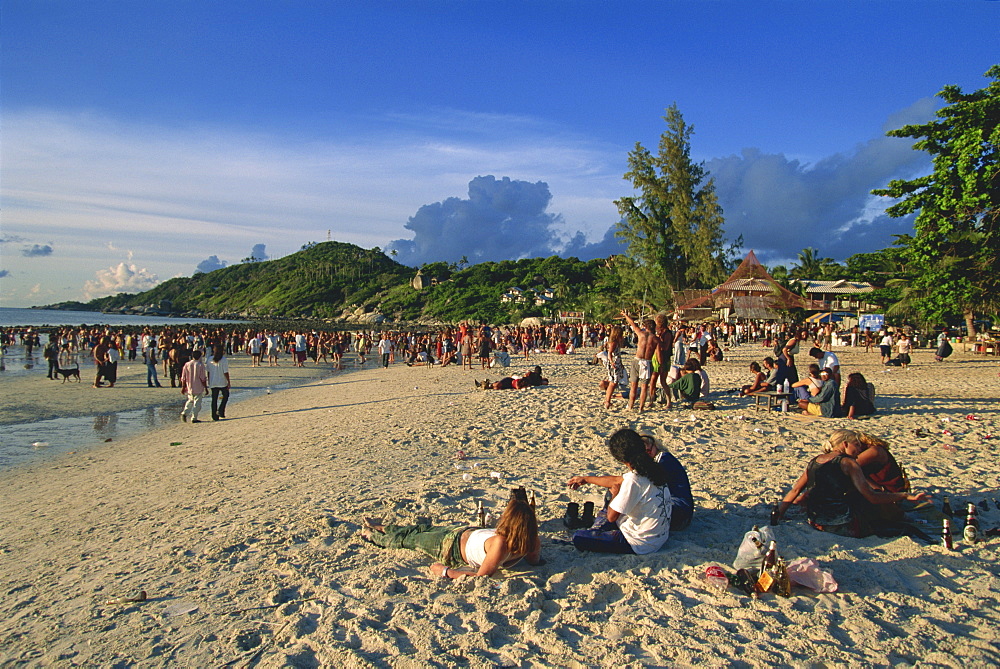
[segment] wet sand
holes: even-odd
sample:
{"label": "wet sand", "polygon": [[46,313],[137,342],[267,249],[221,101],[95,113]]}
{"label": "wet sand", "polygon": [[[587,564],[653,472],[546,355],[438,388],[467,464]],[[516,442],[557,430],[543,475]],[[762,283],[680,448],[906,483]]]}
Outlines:
{"label": "wet sand", "polygon": [[[834,573],[840,591],[819,595],[797,587],[789,599],[765,595],[755,602],[733,589],[717,593],[702,578],[707,565],[730,566],[743,532],[767,521],[769,506],[794,480],[836,427],[854,427],[887,437],[918,490],[951,494],[953,505],[1000,498],[998,361],[962,353],[938,366],[927,349],[914,354],[914,369],[883,371],[876,355],[838,349],[845,371],[861,369],[878,387],[880,412],[870,419],[801,421],[779,413],[754,412],[747,399],[717,394],[717,410],[629,413],[620,399],[610,412],[601,408],[600,368],[584,365],[585,355],[539,357],[552,386],[521,391],[477,392],[471,382],[484,374],[453,368],[374,368],[243,401],[231,420],[197,425],[178,423],[53,460],[0,473],[5,496],[0,512],[0,662],[47,665],[338,666],[664,666],[687,665],[803,666],[914,665],[985,667],[999,664],[1000,590],[997,538],[949,551],[907,538],[848,539],[814,531],[797,514],[776,528],[781,555],[812,557]],[[655,433],[690,470],[697,508],[693,526],[672,536],[663,550],[649,556],[599,556],[577,553],[560,521],[567,501],[601,500],[601,489],[568,490],[564,482],[573,474],[618,472],[603,441],[622,425]],[[361,516],[382,516],[393,522],[473,523],[477,499],[495,512],[518,484],[538,496],[545,566],[507,571],[500,578],[445,582],[430,575],[428,559],[414,552],[375,549],[357,535]],[[708,368],[714,391],[735,387],[747,380],[746,364],[767,354],[766,348],[743,346]],[[149,594],[145,603],[105,603],[139,589]],[[984,529],[1000,525],[1000,512],[993,506],[981,515]],[[454,460],[459,448],[471,456],[465,463]]]}

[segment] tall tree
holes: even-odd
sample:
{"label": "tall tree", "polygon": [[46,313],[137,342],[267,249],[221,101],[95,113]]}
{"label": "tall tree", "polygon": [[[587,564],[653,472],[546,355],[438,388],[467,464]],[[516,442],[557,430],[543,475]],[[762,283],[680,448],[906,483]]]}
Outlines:
{"label": "tall tree", "polygon": [[970,335],[975,333],[974,313],[995,313],[1000,305],[1000,232],[998,228],[1000,197],[1000,65],[995,65],[984,75],[994,80],[985,88],[965,94],[955,85],[945,86],[938,95],[948,104],[937,112],[938,119],[924,124],[908,125],[889,132],[890,136],[915,138],[914,148],[932,155],[933,173],[913,180],[893,180],[886,188],[873,190],[874,194],[902,199],[887,209],[889,216],[900,217],[919,211],[915,220],[915,235],[904,250],[915,278],[911,287],[915,309],[929,321],[940,323],[956,311],[964,315]]}
{"label": "tall tree", "polygon": [[741,240],[729,248],[724,248],[723,213],[716,196],[714,183],[703,166],[691,160],[690,141],[694,128],[686,123],[676,105],[667,108],[664,118],[668,127],[661,136],[656,156],[638,142],[628,157],[629,170],[623,177],[632,183],[637,194],[615,200],[622,218],[616,227],[616,236],[628,243],[628,261],[616,264],[635,298],[660,307],[673,305],[675,291],[691,287],[710,287],[724,278],[732,248],[741,244]]}

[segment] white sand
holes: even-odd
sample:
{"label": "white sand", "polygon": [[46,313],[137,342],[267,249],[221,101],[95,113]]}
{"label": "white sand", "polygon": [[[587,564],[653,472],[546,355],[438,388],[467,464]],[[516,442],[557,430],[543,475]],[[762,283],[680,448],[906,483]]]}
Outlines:
{"label": "white sand", "polygon": [[[369,369],[240,403],[223,423],[177,424],[126,442],[114,443],[0,475],[0,664],[122,666],[445,666],[903,665],[980,667],[1000,665],[1000,586],[996,538],[951,552],[907,539],[846,539],[813,531],[798,514],[775,529],[784,557],[812,556],[833,572],[841,591],[819,596],[797,587],[789,600],[767,594],[755,602],[734,590],[712,592],[701,579],[707,564],[730,565],[743,531],[766,521],[770,505],[794,480],[834,427],[853,426],[889,438],[918,489],[952,494],[952,501],[1000,497],[998,432],[998,359],[961,354],[941,365],[931,364],[931,351],[918,351],[912,371],[881,372],[877,355],[839,350],[845,370],[861,369],[878,387],[881,413],[866,421],[824,420],[806,424],[779,414],[756,413],[734,395],[717,399],[718,411],[628,413],[619,399],[611,412],[602,410],[598,368],[585,365],[583,355],[539,357],[551,387],[487,393],[472,388],[479,371],[414,368]],[[650,557],[578,554],[560,522],[566,502],[602,498],[596,487],[573,492],[563,485],[571,474],[617,472],[603,439],[623,425],[659,435],[689,469],[698,507],[693,525]],[[478,498],[497,510],[517,484],[538,496],[545,566],[506,573],[500,578],[445,582],[430,576],[427,557],[409,551],[382,551],[359,540],[357,521],[365,514],[401,523],[424,518],[443,524],[472,523]],[[747,363],[767,350],[747,345],[708,369],[716,391],[745,383]],[[108,605],[104,601],[144,589],[150,598],[144,603]],[[458,470],[453,455],[461,448],[479,468]],[[985,528],[1000,525],[1000,510],[980,514]],[[924,441],[911,436],[919,426],[935,434]],[[492,470],[504,474],[499,485],[488,478]]]}

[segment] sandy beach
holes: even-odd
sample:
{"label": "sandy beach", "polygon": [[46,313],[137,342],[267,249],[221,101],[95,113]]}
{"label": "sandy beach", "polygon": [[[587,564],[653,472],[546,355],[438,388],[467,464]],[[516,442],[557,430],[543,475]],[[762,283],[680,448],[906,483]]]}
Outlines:
{"label": "sandy beach", "polygon": [[[768,350],[748,345],[728,351],[727,361],[708,365],[717,410],[629,412],[620,399],[609,412],[601,407],[600,368],[584,364],[592,348],[572,356],[538,355],[551,386],[518,391],[478,392],[472,382],[484,373],[453,368],[371,367],[244,400],[220,423],[170,423],[138,436],[0,473],[0,664],[7,666],[225,666],[294,667],[557,666],[997,666],[1000,662],[1000,571],[996,536],[969,546],[958,536],[954,552],[905,537],[852,539],[816,532],[796,513],[774,529],[784,558],[813,557],[839,581],[838,593],[819,594],[796,587],[791,598],[713,590],[703,579],[706,565],[730,567],[743,532],[767,521],[771,503],[790,486],[833,429],[852,426],[886,438],[917,488],[956,505],[994,499],[980,515],[984,529],[1000,525],[1000,402],[1000,359],[961,353],[938,365],[927,348],[915,352],[913,369],[883,371],[878,354],[837,348],[844,372],[860,370],[877,386],[879,413],[865,420],[827,419],[804,422],[784,413],[754,412],[751,401],[719,392],[748,382],[747,365]],[[603,556],[576,552],[561,521],[567,501],[602,500],[602,488],[567,489],[570,475],[620,472],[603,443],[611,431],[626,426],[656,434],[689,470],[696,501],[695,522],[648,556]],[[383,516],[388,521],[473,525],[477,499],[498,512],[514,485],[537,495],[545,565],[502,572],[501,578],[443,581],[429,574],[430,560],[415,552],[376,549],[358,535],[361,516]],[[43,378],[4,383],[4,408],[38,400],[58,415],[84,415],[110,391],[123,406],[148,390],[145,386],[70,390]],[[107,603],[142,589],[149,595],[144,602]]]}

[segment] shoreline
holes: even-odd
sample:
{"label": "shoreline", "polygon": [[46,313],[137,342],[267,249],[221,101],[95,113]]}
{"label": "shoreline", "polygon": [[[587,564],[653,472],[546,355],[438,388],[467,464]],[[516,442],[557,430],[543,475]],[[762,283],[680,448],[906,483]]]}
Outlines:
{"label": "shoreline", "polygon": [[[862,370],[891,405],[867,420],[825,419],[804,423],[786,414],[755,412],[747,399],[713,392],[717,410],[629,413],[618,399],[610,412],[601,409],[600,369],[583,364],[592,350],[514,361],[508,373],[539,363],[553,385],[525,390],[477,392],[472,383],[483,371],[402,366],[364,368],[330,384],[319,381],[245,401],[234,418],[216,423],[179,423],[65,458],[0,473],[6,501],[0,508],[0,617],[0,663],[198,665],[259,662],[261,666],[527,666],[897,664],[985,667],[1000,661],[995,629],[1000,610],[995,567],[1000,545],[996,538],[950,552],[905,538],[849,539],[814,531],[797,515],[775,528],[783,557],[813,557],[839,581],[838,593],[818,595],[797,587],[791,599],[714,591],[702,580],[706,565],[730,566],[743,532],[766,520],[775,496],[788,488],[833,429],[845,426],[887,436],[918,490],[950,493],[954,504],[1000,497],[1000,439],[985,437],[1000,431],[996,363],[970,354],[933,366],[931,352],[918,352],[913,370],[884,372],[861,353],[837,350],[847,371]],[[601,501],[601,489],[568,490],[564,482],[573,474],[616,472],[603,440],[622,425],[651,432],[686,465],[692,480],[697,510],[691,528],[672,535],[664,549],[648,556],[587,555],[567,545],[561,519],[567,502]],[[429,560],[413,551],[375,549],[357,535],[361,516],[382,516],[390,523],[470,524],[480,499],[492,513],[503,505],[511,487],[524,485],[537,498],[545,566],[507,571],[499,579],[444,582],[429,575]],[[765,348],[744,345],[706,368],[717,392],[745,383],[747,362],[767,356]],[[107,601],[140,590],[149,594],[146,602],[109,605]],[[1000,511],[982,513],[984,528],[1000,524]],[[928,430],[929,439],[912,438],[916,428]]]}
{"label": "shoreline", "polygon": [[[4,429],[0,441],[0,469],[17,467],[19,463],[92,448],[95,444],[122,438],[137,438],[150,429],[177,422],[185,400],[178,388],[172,388],[162,373],[162,363],[157,366],[162,388],[149,388],[146,383],[146,367],[140,360],[119,362],[119,376],[115,387],[94,389],[90,382],[97,372],[91,360],[80,361],[81,382],[50,381],[45,375],[47,368],[43,361],[28,373],[0,376],[0,425]],[[296,369],[286,355],[279,367],[250,368],[250,357],[242,354],[229,356],[232,384],[230,406],[236,407],[253,397],[319,381],[323,382],[355,371],[354,353],[347,357],[342,372],[333,371],[329,362]],[[201,413],[210,413],[210,397],[205,397]]]}

